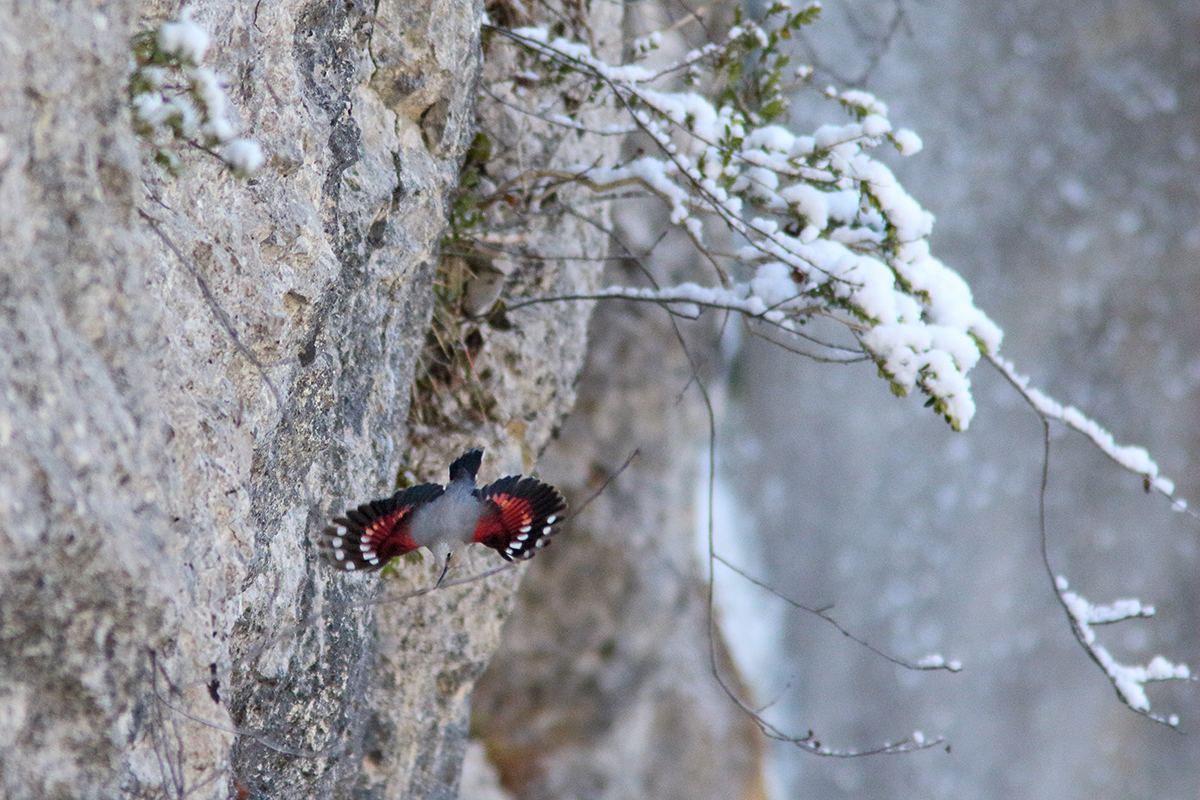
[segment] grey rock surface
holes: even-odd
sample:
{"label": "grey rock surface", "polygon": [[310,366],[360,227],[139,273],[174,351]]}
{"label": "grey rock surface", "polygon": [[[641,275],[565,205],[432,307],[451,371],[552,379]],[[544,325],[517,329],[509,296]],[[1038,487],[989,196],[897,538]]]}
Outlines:
{"label": "grey rock surface", "polygon": [[[332,513],[392,489],[402,456],[412,374],[428,325],[437,249],[460,158],[473,132],[481,3],[382,3],[374,13],[354,3],[196,3],[193,16],[213,37],[208,62],[224,75],[237,124],[264,146],[269,162],[252,180],[236,180],[206,154],[188,153],[179,179],[157,172],[132,132],[128,108],[131,36],[169,18],[166,4],[111,3],[101,9],[38,2],[0,10],[0,236],[6,256],[0,270],[0,702],[0,777],[6,797],[228,797],[231,792],[270,797],[454,796],[465,733],[465,692],[496,636],[511,581],[384,607],[377,635],[367,600],[378,595],[378,580],[336,577],[319,570],[308,535]],[[427,569],[402,572],[397,593],[425,582]],[[399,630],[405,634],[390,662],[375,657]]]}
{"label": "grey rock surface", "polygon": [[[487,447],[481,480],[529,470],[575,400],[590,308],[558,303],[512,311],[506,325],[466,321],[461,332],[473,342],[471,386],[490,402],[470,414],[453,392],[425,398],[436,422],[410,416],[410,390],[427,338],[448,203],[475,128],[482,2],[399,0],[377,4],[196,2],[192,15],[213,37],[207,61],[224,76],[234,121],[267,152],[265,168],[244,181],[206,154],[186,150],[180,177],[162,174],[132,131],[128,103],[132,35],[156,27],[177,11],[165,3],[110,2],[103,9],[38,1],[0,10],[0,462],[0,784],[9,798],[456,797],[467,736],[472,688],[497,646],[521,570],[420,594],[437,578],[431,559],[406,561],[381,578],[334,574],[319,565],[309,537],[333,514],[393,490],[399,472],[437,481],[464,446]],[[662,367],[686,384],[681,363],[652,351],[631,378],[598,379],[636,345],[644,319],[607,315],[588,390],[593,403],[616,401],[601,417],[587,410],[568,437],[579,449],[543,463],[543,476],[563,474],[580,497],[591,469],[637,438],[647,455],[629,474],[657,489],[646,502],[606,506],[639,535],[627,547],[607,542],[586,522],[531,592],[571,591],[563,576],[589,575],[587,599],[612,616],[572,656],[637,651],[637,664],[616,658],[620,681],[594,696],[608,708],[595,750],[579,749],[552,769],[561,787],[622,772],[638,741],[658,745],[641,762],[648,771],[684,746],[692,765],[736,740],[734,786],[755,781],[757,751],[746,727],[705,683],[702,591],[687,541],[695,449],[695,407],[673,423],[672,395],[642,384]],[[583,292],[599,285],[600,261],[495,258],[511,297]],[[571,160],[573,139],[502,111],[488,120],[497,138],[516,145],[502,181],[551,157]],[[547,218],[527,235],[595,254],[606,247],[608,211],[600,207],[593,223]],[[600,3],[592,20],[568,3],[565,18],[605,54],[620,49],[618,6]],[[494,555],[474,553],[450,577],[475,575],[496,566]],[[626,431],[604,427],[643,408],[652,414]],[[524,612],[556,636],[566,620],[542,620],[527,602]],[[686,623],[662,640],[676,610],[686,610]],[[612,593],[620,584],[646,584],[647,594]],[[644,533],[670,518],[670,540]],[[606,572],[590,558],[614,557]]]}

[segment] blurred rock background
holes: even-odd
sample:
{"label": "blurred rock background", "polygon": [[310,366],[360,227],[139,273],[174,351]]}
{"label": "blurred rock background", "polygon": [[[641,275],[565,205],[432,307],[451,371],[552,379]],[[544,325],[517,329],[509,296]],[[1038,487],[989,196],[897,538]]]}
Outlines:
{"label": "blurred rock background", "polygon": [[[761,576],[800,602],[823,607],[870,643],[908,659],[936,651],[965,663],[962,674],[904,672],[850,643],[819,621],[789,611],[763,700],[776,702],[769,715],[818,732],[829,746],[869,747],[916,730],[946,737],[952,750],[842,761],[774,749],[777,796],[825,798],[1050,798],[1195,797],[1200,788],[1200,744],[1121,707],[1104,676],[1075,643],[1041,566],[1037,514],[1042,448],[1040,423],[994,371],[982,366],[972,375],[979,410],[968,432],[956,435],[913,400],[895,400],[869,367],[811,364],[753,339],[746,341],[733,366],[730,413],[721,432],[721,475],[733,492],[738,536],[756,535]],[[862,86],[888,104],[894,125],[915,129],[926,145],[919,155],[889,162],[910,193],[936,216],[932,252],[969,280],[977,301],[1007,333],[1001,351],[1048,393],[1087,412],[1124,443],[1144,444],[1187,499],[1200,497],[1194,459],[1200,387],[1200,86],[1199,8],[1188,2],[1113,0],[1082,4],[1043,0],[996,4],[960,2],[833,2],[801,41],[801,60],[815,65],[815,85]],[[1100,628],[1100,638],[1123,663],[1145,663],[1155,655],[1200,665],[1197,523],[1142,492],[1138,479],[1111,464],[1077,434],[1054,432],[1047,517],[1051,562],[1077,592],[1099,604],[1134,596],[1157,607],[1157,617]],[[1179,713],[1184,731],[1200,725],[1200,694],[1193,683],[1173,682],[1148,689],[1156,713]],[[802,99],[793,110],[800,129],[813,126]]]}

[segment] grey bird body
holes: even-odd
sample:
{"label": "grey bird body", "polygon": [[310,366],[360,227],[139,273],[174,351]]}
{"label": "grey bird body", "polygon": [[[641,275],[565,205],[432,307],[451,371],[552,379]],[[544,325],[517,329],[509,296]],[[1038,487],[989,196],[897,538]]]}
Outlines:
{"label": "grey bird body", "polygon": [[419,547],[427,547],[437,555],[441,556],[459,546],[471,543],[483,506],[474,493],[476,485],[474,475],[451,481],[442,495],[416,511],[411,522],[411,533],[413,541]]}

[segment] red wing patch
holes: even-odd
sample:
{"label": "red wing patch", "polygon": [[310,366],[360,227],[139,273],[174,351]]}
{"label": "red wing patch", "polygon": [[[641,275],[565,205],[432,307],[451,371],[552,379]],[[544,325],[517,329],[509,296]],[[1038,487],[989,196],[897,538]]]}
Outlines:
{"label": "red wing patch", "polygon": [[567,505],[561,493],[554,487],[532,478],[510,475],[476,491],[476,495],[485,505],[474,534],[474,541],[497,550],[507,560],[530,558],[537,548],[549,544],[549,537],[556,533],[566,514]]}
{"label": "red wing patch", "polygon": [[444,493],[444,488],[437,484],[421,484],[398,492],[392,497],[373,501],[346,512],[345,517],[336,518],[320,533],[319,546],[322,556],[332,567],[347,571],[365,571],[379,569],[393,558],[416,549],[409,526],[414,511]]}

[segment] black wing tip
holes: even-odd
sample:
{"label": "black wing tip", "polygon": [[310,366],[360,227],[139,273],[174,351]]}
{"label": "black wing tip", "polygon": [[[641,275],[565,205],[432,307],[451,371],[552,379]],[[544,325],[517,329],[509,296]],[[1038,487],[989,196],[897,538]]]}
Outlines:
{"label": "black wing tip", "polygon": [[474,481],[481,466],[484,449],[476,448],[467,451],[449,466],[450,481],[468,479]]}
{"label": "black wing tip", "polygon": [[444,493],[445,489],[442,485],[434,483],[427,483],[411,486],[397,491],[393,496],[382,501],[375,501],[381,503],[387,503],[386,511],[390,511],[398,505],[404,505],[417,506],[434,499]]}
{"label": "black wing tip", "polygon": [[318,550],[321,560],[331,567],[344,572],[366,572],[378,570],[388,562],[377,557],[371,561],[364,557],[360,543],[362,529],[350,520],[342,518],[333,518],[333,525],[327,526],[322,530],[318,540]]}
{"label": "black wing tip", "polygon": [[349,572],[355,571],[362,572],[378,570],[392,560],[391,555],[385,558],[378,555],[378,542],[370,544],[363,541],[369,526],[376,520],[394,512],[399,508],[415,508],[443,494],[445,490],[440,484],[420,484],[396,492],[393,496],[368,502],[344,512],[342,516],[331,518],[331,524],[323,528],[317,538],[318,553],[324,562],[339,570]]}
{"label": "black wing tip", "polygon": [[526,498],[543,517],[553,515],[558,518],[555,522],[561,522],[567,511],[568,505],[564,496],[556,487],[533,478],[525,478],[516,485],[514,494]]}
{"label": "black wing tip", "polygon": [[475,492],[477,497],[484,498],[503,493],[527,500],[531,505],[535,513],[543,517],[554,515],[558,518],[555,522],[561,522],[567,514],[568,504],[563,494],[559,489],[536,478],[515,475],[502,478]]}
{"label": "black wing tip", "polygon": [[566,521],[568,505],[564,496],[556,487],[531,477],[510,476],[487,488],[497,487],[501,492],[523,499],[529,504],[533,519],[501,547],[496,548],[505,560],[521,562],[532,558],[538,550],[547,547],[552,543],[550,538],[560,532],[562,523]]}

